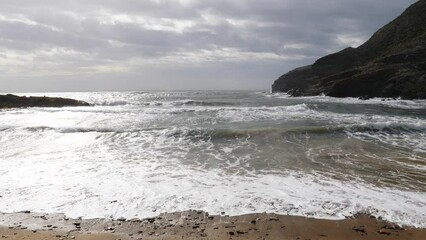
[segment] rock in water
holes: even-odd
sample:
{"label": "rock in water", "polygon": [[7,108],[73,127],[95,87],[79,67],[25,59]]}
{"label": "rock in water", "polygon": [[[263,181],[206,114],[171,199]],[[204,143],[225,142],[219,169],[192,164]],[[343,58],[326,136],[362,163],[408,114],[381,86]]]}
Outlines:
{"label": "rock in water", "polygon": [[76,106],[90,106],[90,104],[86,102],[72,99],[64,98],[40,97],[22,97],[10,94],[5,95],[0,95],[0,108],[12,108],[35,107],[53,107]]}
{"label": "rock in water", "polygon": [[413,99],[426,99],[426,0],[419,0],[408,8],[397,18],[377,31],[369,40],[357,48],[347,48],[339,52],[320,58],[314,64],[295,69],[283,75],[272,84],[272,92],[287,92],[293,96],[308,96],[324,94],[335,97],[358,97],[364,99],[374,97]]}

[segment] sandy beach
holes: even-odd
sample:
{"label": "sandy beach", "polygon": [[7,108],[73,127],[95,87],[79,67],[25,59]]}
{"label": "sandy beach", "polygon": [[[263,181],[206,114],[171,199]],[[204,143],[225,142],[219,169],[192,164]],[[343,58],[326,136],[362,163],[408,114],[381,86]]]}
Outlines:
{"label": "sandy beach", "polygon": [[426,0],[324,1],[201,1],[187,0],[29,1],[3,1],[0,7],[0,240],[125,240],[150,239],[347,240],[426,240]]}
{"label": "sandy beach", "polygon": [[54,239],[123,239],[252,239],[319,239],[323,240],[342,239],[408,239],[413,240],[426,238],[426,229],[418,229],[407,227],[403,227],[365,215],[360,215],[342,220],[329,220],[280,215],[268,213],[250,214],[238,216],[228,216],[224,214],[219,216],[214,216],[202,211],[191,210],[182,212],[161,214],[154,218],[136,219],[71,219],[62,214],[50,214],[23,212],[19,213],[0,213],[0,239],[43,239],[47,240]]}

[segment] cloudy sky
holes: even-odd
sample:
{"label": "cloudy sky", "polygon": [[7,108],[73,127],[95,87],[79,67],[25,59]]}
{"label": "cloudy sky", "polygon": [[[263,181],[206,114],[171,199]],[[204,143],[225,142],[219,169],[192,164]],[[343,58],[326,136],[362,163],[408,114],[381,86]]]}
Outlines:
{"label": "cloudy sky", "polygon": [[123,90],[220,89],[259,89],[268,90],[276,78],[295,67],[312,63],[316,59],[324,55],[350,46],[355,47],[367,40],[376,30],[396,17],[416,0],[225,0],[1,0],[0,5],[0,92]]}

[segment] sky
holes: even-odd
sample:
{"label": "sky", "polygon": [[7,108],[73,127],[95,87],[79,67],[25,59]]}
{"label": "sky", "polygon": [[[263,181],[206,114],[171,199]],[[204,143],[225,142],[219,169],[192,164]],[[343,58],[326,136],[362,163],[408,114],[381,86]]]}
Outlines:
{"label": "sky", "polygon": [[414,0],[216,0],[1,0],[0,5],[0,92],[104,91],[117,90],[269,90],[274,80],[293,68],[313,63],[317,58],[348,47],[356,47],[363,43],[378,29],[401,14]]}

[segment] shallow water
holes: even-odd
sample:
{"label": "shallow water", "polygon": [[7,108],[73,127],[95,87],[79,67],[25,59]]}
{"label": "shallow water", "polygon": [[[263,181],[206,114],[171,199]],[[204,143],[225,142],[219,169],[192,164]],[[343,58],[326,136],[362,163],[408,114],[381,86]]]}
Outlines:
{"label": "shallow water", "polygon": [[94,107],[37,108],[0,111],[0,211],[12,211],[27,210],[64,213],[74,217],[144,217],[156,215],[160,212],[199,209],[215,213],[239,214],[262,211],[327,218],[339,218],[363,211],[403,224],[426,227],[426,101],[389,100],[375,99],[363,101],[351,98],[340,99],[321,96],[315,97],[290,98],[284,94],[272,94],[261,92],[174,91],[170,92],[126,92],[58,93],[48,95],[74,98],[92,103]]}

